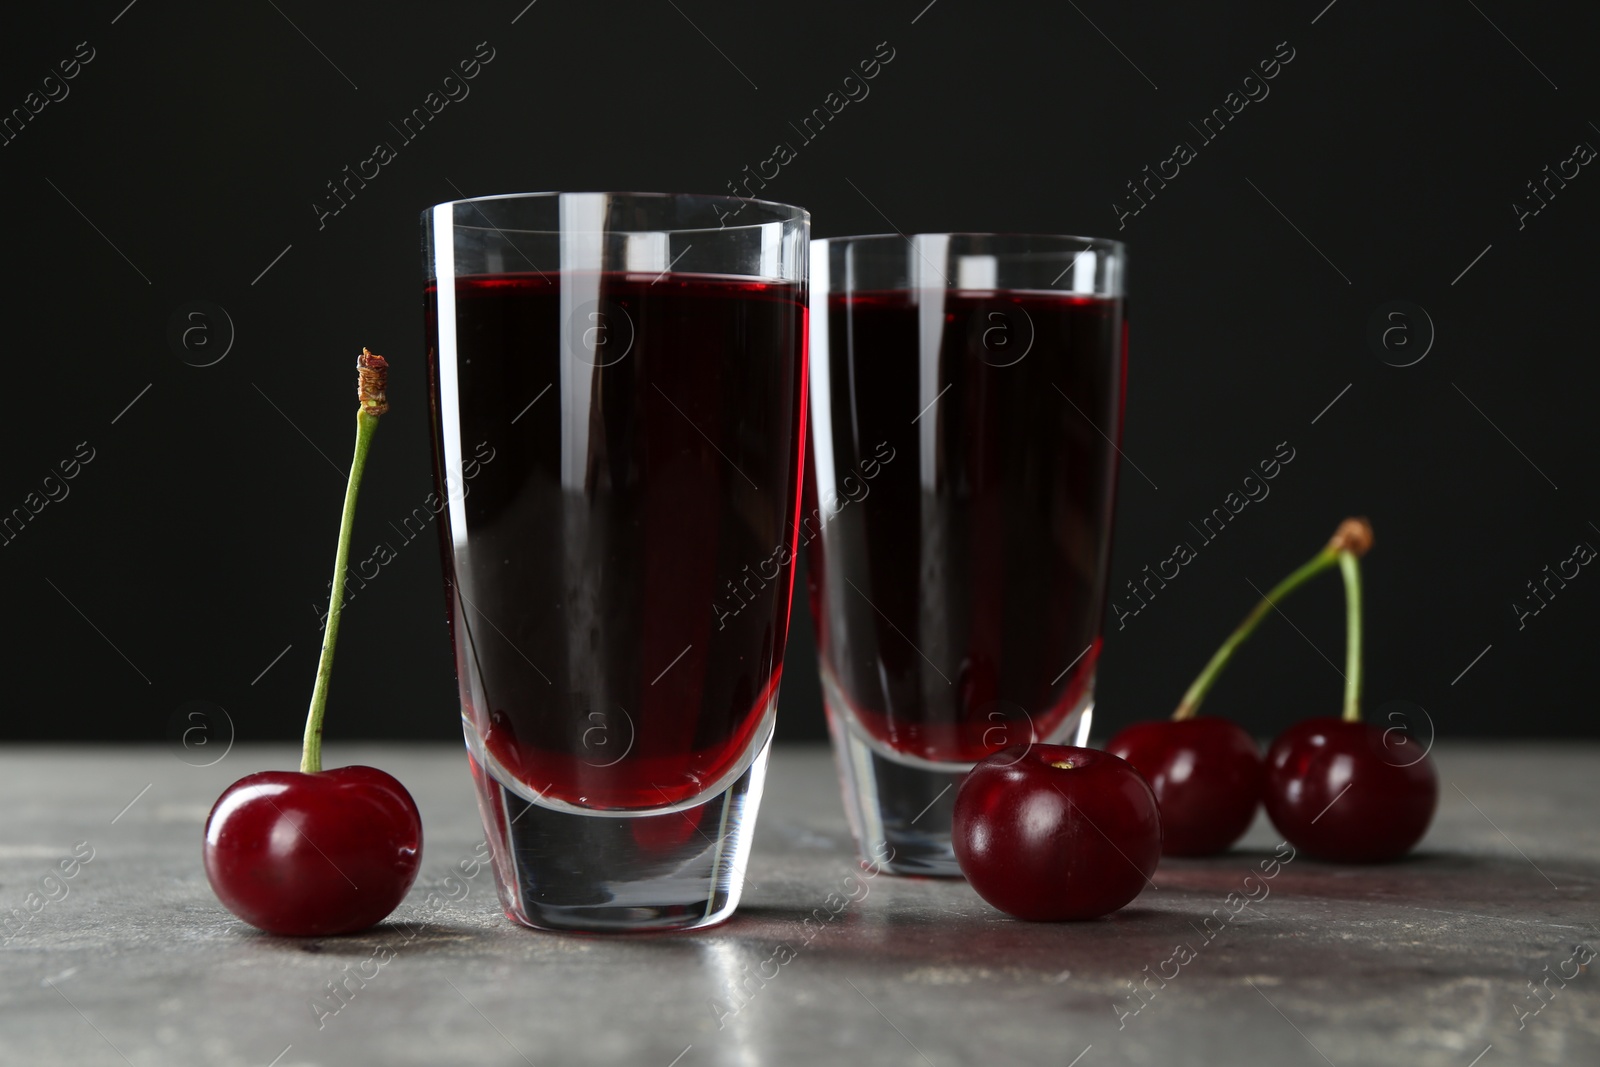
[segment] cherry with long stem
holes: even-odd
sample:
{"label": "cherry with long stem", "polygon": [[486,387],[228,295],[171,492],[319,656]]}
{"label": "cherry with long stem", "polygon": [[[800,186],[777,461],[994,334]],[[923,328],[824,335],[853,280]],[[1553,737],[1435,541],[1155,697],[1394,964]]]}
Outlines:
{"label": "cherry with long stem", "polygon": [[1427,831],[1437,804],[1438,780],[1428,753],[1409,759],[1409,746],[1391,747],[1389,731],[1363,721],[1361,711],[1363,672],[1363,597],[1358,553],[1342,550],[1338,555],[1346,602],[1346,661],[1342,716],[1305,719],[1282,733],[1269,748],[1263,799],[1270,819],[1289,843],[1315,857],[1344,862],[1380,862],[1399,858],[1417,844]]}
{"label": "cherry with long stem", "polygon": [[387,917],[407,894],[421,865],[422,823],[413,798],[395,778],[375,768],[354,765],[323,771],[321,746],[358,492],[377,419],[387,410],[387,360],[364,349],[358,360],[358,408],[355,452],[344,499],[327,622],[305,728],[300,771],[265,771],[245,776],[223,792],[207,819],[203,851],[206,874],[219,900],[239,918],[269,933],[306,936],[348,933],[367,928]]}

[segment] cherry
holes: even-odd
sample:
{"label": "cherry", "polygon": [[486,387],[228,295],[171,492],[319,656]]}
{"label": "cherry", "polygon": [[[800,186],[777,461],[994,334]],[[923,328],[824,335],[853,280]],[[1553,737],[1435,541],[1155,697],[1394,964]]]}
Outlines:
{"label": "cherry", "polygon": [[1362,520],[1362,533],[1339,551],[1338,560],[1344,583],[1347,627],[1344,710],[1342,718],[1314,718],[1295,724],[1278,737],[1268,751],[1264,801],[1270,818],[1289,843],[1315,857],[1342,862],[1383,862],[1404,855],[1424,836],[1437,806],[1438,778],[1426,751],[1414,757],[1404,739],[1390,747],[1392,730],[1385,730],[1361,720],[1360,701],[1362,678],[1362,600],[1359,559],[1372,546],[1372,529]]}
{"label": "cherry", "polygon": [[1176,856],[1203,856],[1225,851],[1247,831],[1254,818],[1260,800],[1264,771],[1258,746],[1248,733],[1231,720],[1213,717],[1199,717],[1175,721],[1161,720],[1134,723],[1113,736],[1105,750],[1129,762],[1149,783],[1161,810],[1162,854]]}
{"label": "cherry", "polygon": [[358,360],[359,386],[355,453],[346,490],[325,632],[305,733],[300,772],[266,771],[246,776],[227,788],[214,806],[206,822],[203,857],[206,874],[219,900],[238,917],[270,933],[313,936],[355,932],[381,921],[400,903],[416,878],[422,855],[421,819],[413,799],[395,778],[371,767],[353,766],[323,771],[321,761],[322,728],[339,625],[356,500],[368,448],[379,417],[386,412],[386,360],[364,349]]}
{"label": "cherry", "polygon": [[246,776],[229,787],[217,801],[206,823],[204,863],[212,888],[225,906],[243,920],[270,933],[308,936],[350,933],[370,927],[392,913],[416,879],[421,860],[422,826],[416,805],[401,783],[383,771],[364,766],[347,766],[321,772],[263,771]]}
{"label": "cherry", "polygon": [[1267,759],[1266,810],[1275,827],[1290,844],[1316,858],[1349,863],[1387,862],[1406,854],[1424,836],[1430,824],[1438,799],[1438,779],[1430,757],[1407,754],[1408,745],[1389,746],[1388,732],[1374,724],[1330,718],[1305,719],[1286,730],[1271,745]]}
{"label": "cherry", "polygon": [[1161,850],[1161,821],[1152,789],[1131,764],[1109,753],[1087,748],[1041,744],[1010,746],[977,763],[958,789],[953,815],[953,847],[960,868],[976,892],[990,904],[1020,920],[1053,921],[1097,918],[1123,907],[1141,891],[1156,868]]}

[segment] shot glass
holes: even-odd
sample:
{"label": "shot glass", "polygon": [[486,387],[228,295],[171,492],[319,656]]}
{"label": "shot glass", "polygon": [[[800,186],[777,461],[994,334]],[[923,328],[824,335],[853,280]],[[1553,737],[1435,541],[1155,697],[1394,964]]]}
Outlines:
{"label": "shot glass", "polygon": [[465,739],[504,910],[513,921],[540,928],[602,931],[685,929],[717,923],[737,907],[773,729],[790,608],[805,404],[808,214],[797,207],[729,197],[626,193],[538,193],[440,203],[423,214],[437,516]]}
{"label": "shot glass", "polygon": [[959,875],[950,840],[955,790],[975,762],[1010,744],[1088,739],[1107,580],[1123,402],[1125,353],[1124,248],[1116,241],[1060,236],[951,233],[834,238],[812,242],[809,479],[800,535],[808,553],[825,707],[851,827],[863,856],[893,856],[888,868],[902,874]]}

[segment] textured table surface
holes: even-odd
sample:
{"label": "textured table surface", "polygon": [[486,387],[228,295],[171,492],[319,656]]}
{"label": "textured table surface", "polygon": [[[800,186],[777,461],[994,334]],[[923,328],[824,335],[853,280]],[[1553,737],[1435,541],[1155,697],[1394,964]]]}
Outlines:
{"label": "textured table surface", "polygon": [[[1263,818],[1234,853],[1214,860],[1167,861],[1134,904],[1101,922],[1035,926],[1003,918],[958,882],[872,878],[846,902],[847,878],[857,871],[826,750],[781,748],[774,757],[743,905],[727,925],[694,934],[608,937],[539,934],[502,918],[488,871],[462,878],[482,839],[463,756],[455,747],[329,747],[329,763],[373,762],[402,778],[422,807],[427,837],[422,877],[398,916],[415,922],[340,939],[280,940],[245,928],[213,900],[198,861],[201,827],[210,803],[229,782],[253,769],[294,764],[289,748],[236,746],[218,765],[196,769],[167,749],[0,749],[0,908],[9,919],[0,960],[0,1063],[238,1067],[352,1064],[632,1064],[644,1067],[792,1064],[1069,1064],[1502,1065],[1600,1063],[1600,963],[1580,967],[1600,945],[1600,745],[1440,746],[1441,811],[1417,855],[1394,866],[1343,869],[1296,857],[1265,885],[1246,881],[1279,841]],[[77,850],[70,880],[49,879]]]}

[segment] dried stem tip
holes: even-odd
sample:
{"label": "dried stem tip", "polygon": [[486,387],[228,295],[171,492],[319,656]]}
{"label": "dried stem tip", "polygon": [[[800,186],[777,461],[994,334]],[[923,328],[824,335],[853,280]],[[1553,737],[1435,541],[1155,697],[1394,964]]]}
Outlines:
{"label": "dried stem tip", "polygon": [[1348,551],[1357,557],[1364,556],[1372,547],[1374,540],[1372,526],[1365,517],[1353,517],[1343,521],[1329,542],[1329,546],[1339,551]]}
{"label": "dried stem tip", "polygon": [[358,398],[363,410],[371,416],[382,416],[388,409],[386,390],[388,363],[386,359],[364,348],[358,359]]}

